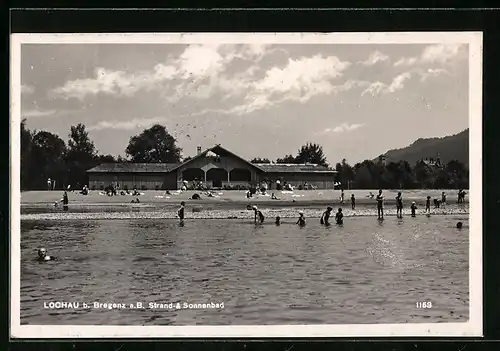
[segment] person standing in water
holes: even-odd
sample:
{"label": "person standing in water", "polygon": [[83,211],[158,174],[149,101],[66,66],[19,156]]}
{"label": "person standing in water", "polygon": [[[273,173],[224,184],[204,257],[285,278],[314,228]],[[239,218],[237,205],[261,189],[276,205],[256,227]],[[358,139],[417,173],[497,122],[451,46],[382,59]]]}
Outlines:
{"label": "person standing in water", "polygon": [[427,196],[426,202],[426,206],[425,211],[427,214],[430,214],[430,208],[431,200],[431,196]]}
{"label": "person standing in water", "polygon": [[321,218],[320,219],[320,224],[325,225],[330,225],[329,220],[329,219],[331,215],[332,209],[333,211],[332,207],[327,207],[327,210],[323,213]]}
{"label": "person standing in water", "polygon": [[185,206],[185,202],[183,201],[182,200],[180,208],[178,209],[177,214],[179,218],[181,223],[183,222],[184,218]]}
{"label": "person standing in water", "polygon": [[414,217],[416,216],[416,211],[417,207],[415,202],[412,202],[411,209],[411,216]]}
{"label": "person standing in water", "polygon": [[343,217],[342,208],[339,208],[337,213],[336,214],[335,218],[338,225],[342,225],[343,223]]}
{"label": "person standing in water", "polygon": [[355,203],[356,201],[355,196],[353,193],[351,196],[351,204],[352,210],[355,210]]}
{"label": "person standing in water", "polygon": [[383,211],[383,202],[384,198],[382,194],[382,188],[381,190],[380,188],[379,193],[376,198],[377,204],[377,209],[378,219],[383,219],[384,216]]}
{"label": "person standing in water", "polygon": [[264,216],[261,211],[258,210],[257,206],[253,206],[254,214],[254,221],[256,224],[258,223],[262,224],[264,220]]}
{"label": "person standing in water", "polygon": [[300,226],[305,226],[306,222],[303,211],[299,211],[299,217],[297,222],[295,223],[298,224]]}
{"label": "person standing in water", "polygon": [[344,202],[344,191],[342,187],[341,192],[340,199],[340,203],[343,204]]}
{"label": "person standing in water", "polygon": [[68,206],[69,202],[67,192],[65,191],[64,190],[63,197],[61,200],[61,201],[63,204],[63,209],[64,211],[68,211]]}
{"label": "person standing in water", "polygon": [[397,216],[398,218],[402,218],[402,208],[403,210],[402,196],[401,192],[398,192],[398,194],[396,198],[396,202]]}
{"label": "person standing in water", "polygon": [[444,207],[446,207],[446,193],[444,192],[442,192],[441,199],[441,205]]}

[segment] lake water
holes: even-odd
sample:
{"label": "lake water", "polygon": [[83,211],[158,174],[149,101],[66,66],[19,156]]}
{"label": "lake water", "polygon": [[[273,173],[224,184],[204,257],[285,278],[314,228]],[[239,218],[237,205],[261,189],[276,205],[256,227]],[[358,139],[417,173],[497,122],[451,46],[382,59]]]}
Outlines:
{"label": "lake water", "polygon": [[[467,217],[447,216],[420,217],[399,220],[391,216],[381,223],[375,218],[346,218],[343,226],[324,227],[311,218],[305,228],[300,228],[289,222],[277,227],[271,223],[259,226],[244,220],[188,220],[182,228],[175,220],[22,221],[21,248],[21,324],[141,325],[243,325],[266,324],[328,324],[448,322],[466,321],[469,315],[468,272],[468,228],[456,229],[455,224],[459,219],[468,224]],[[166,303],[224,303],[224,308],[197,309],[149,308],[149,302]],[[46,247],[49,254],[59,257],[59,262],[36,263],[36,247]],[[126,309],[105,309],[83,308],[83,302],[93,306],[93,302],[127,304]],[[43,307],[50,302],[80,302],[79,308],[53,309]],[[432,309],[418,309],[416,302],[432,302]],[[128,308],[140,301],[145,308]]]}

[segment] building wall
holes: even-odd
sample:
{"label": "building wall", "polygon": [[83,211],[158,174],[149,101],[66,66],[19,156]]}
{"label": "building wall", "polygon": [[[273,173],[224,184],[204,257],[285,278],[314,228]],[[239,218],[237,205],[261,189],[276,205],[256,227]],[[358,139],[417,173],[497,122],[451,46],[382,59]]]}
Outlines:
{"label": "building wall", "polygon": [[269,172],[267,173],[261,173],[259,176],[259,180],[262,181],[267,177],[267,179],[273,182],[272,188],[275,188],[275,182],[278,178],[282,183],[285,181],[295,187],[302,185],[306,182],[311,185],[315,186],[319,189],[333,189],[335,176],[334,174],[299,172],[295,173],[285,172],[287,173]]}
{"label": "building wall", "polygon": [[102,189],[111,184],[118,185],[120,190],[126,187],[131,190],[135,187],[139,189],[155,190],[174,189],[176,188],[176,175],[173,171],[172,173],[89,173],[89,185],[90,189],[95,189],[97,190]]}
{"label": "building wall", "polygon": [[257,173],[255,169],[246,163],[242,161],[237,158],[229,156],[221,156],[219,162],[213,157],[201,157],[178,169],[177,172],[177,184],[178,188],[182,187],[183,178],[181,173],[185,170],[189,168],[197,168],[202,169],[205,175],[205,179],[200,180],[208,183],[213,183],[211,182],[206,182],[206,176],[207,172],[211,169],[216,168],[221,168],[227,171],[227,179],[223,179],[222,185],[230,184],[232,185],[237,184],[244,183],[248,184],[248,182],[231,182],[229,178],[230,171],[236,168],[246,169],[250,171],[251,178],[251,182],[257,182]]}

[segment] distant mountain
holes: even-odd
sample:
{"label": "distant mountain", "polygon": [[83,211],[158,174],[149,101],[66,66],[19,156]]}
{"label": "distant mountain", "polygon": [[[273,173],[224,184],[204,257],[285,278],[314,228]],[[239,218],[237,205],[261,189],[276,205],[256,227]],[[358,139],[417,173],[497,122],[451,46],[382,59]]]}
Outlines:
{"label": "distant mountain", "polygon": [[396,162],[402,160],[408,161],[412,166],[418,161],[422,159],[435,159],[439,155],[441,162],[445,164],[452,160],[457,160],[464,164],[468,167],[469,161],[469,129],[467,129],[457,134],[440,138],[420,138],[410,145],[404,148],[390,150],[384,154],[387,162]]}

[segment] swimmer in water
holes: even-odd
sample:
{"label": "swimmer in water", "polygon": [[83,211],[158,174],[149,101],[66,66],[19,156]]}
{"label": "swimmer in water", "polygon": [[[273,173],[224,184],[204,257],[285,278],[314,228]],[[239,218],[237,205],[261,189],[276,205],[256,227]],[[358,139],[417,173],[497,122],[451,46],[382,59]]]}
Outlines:
{"label": "swimmer in water", "polygon": [[257,206],[253,206],[254,214],[254,221],[256,224],[258,223],[262,224],[264,220],[264,216],[261,211],[258,210]]}
{"label": "swimmer in water", "polygon": [[380,188],[379,193],[376,198],[377,203],[377,207],[378,219],[383,219],[384,216],[383,211],[383,202],[384,198],[382,194],[382,188],[381,190]]}
{"label": "swimmer in water", "polygon": [[275,220],[275,223],[278,227],[281,223],[281,219],[280,216],[277,216]]}
{"label": "swimmer in water", "polygon": [[427,196],[426,202],[426,206],[425,211],[427,214],[430,214],[430,204],[431,196]]}
{"label": "swimmer in water", "polygon": [[462,229],[463,225],[463,223],[462,222],[458,222],[456,225],[457,230],[458,229]]}
{"label": "swimmer in water", "polygon": [[38,254],[37,261],[42,262],[49,261],[53,261],[58,259],[54,256],[51,256],[47,255],[47,252],[45,248],[41,248],[38,250]]}
{"label": "swimmer in water", "polygon": [[402,218],[402,208],[403,210],[402,196],[401,192],[398,192],[398,194],[396,198],[396,204],[397,214],[397,218]]}
{"label": "swimmer in water", "polygon": [[336,214],[335,218],[338,225],[342,225],[343,223],[343,217],[342,208],[339,208],[337,213]]}
{"label": "swimmer in water", "polygon": [[415,202],[412,202],[411,209],[411,216],[414,217],[416,216],[416,209],[417,207]]}
{"label": "swimmer in water", "polygon": [[370,199],[373,199],[374,198],[374,194],[371,192],[368,193],[370,194],[366,196]]}
{"label": "swimmer in water", "polygon": [[306,222],[303,211],[299,211],[299,217],[297,222],[295,223],[298,224],[300,226],[305,226]]}
{"label": "swimmer in water", "polygon": [[352,210],[355,210],[355,203],[356,201],[355,196],[353,193],[351,196],[351,204]]}
{"label": "swimmer in water", "polygon": [[327,210],[323,213],[321,218],[320,220],[320,224],[329,225],[330,225],[329,221],[329,217],[331,216],[332,209],[333,211],[332,207],[327,207]]}

